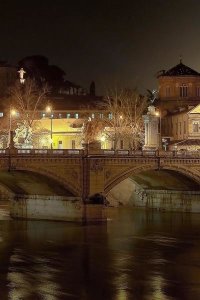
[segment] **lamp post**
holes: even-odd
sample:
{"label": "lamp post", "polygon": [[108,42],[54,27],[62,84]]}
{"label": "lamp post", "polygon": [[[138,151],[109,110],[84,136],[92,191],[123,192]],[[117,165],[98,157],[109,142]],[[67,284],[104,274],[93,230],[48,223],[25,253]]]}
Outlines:
{"label": "lamp post", "polygon": [[155,115],[156,113],[156,116],[160,117],[159,118],[159,148],[162,149],[162,135],[161,128],[162,130],[161,123],[161,111],[156,111]]}
{"label": "lamp post", "polygon": [[50,113],[50,121],[51,119],[50,127],[50,131],[51,145],[51,149],[53,149],[53,111],[51,106],[47,106],[46,108],[46,112]]}
{"label": "lamp post", "polygon": [[10,148],[12,147],[12,117],[16,115],[16,110],[12,109],[10,109],[9,112],[9,127],[8,138],[8,142],[7,147]]}

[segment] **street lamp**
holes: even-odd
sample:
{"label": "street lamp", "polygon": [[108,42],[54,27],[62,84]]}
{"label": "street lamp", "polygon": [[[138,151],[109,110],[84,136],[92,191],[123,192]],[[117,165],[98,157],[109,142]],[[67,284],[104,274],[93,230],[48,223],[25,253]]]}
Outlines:
{"label": "street lamp", "polygon": [[50,113],[50,121],[51,119],[50,127],[50,131],[51,145],[51,149],[53,149],[53,111],[51,106],[47,106],[46,108],[46,112],[49,113]]}
{"label": "street lamp", "polygon": [[160,111],[156,111],[155,114],[158,118],[159,116],[159,148],[162,149],[162,141],[161,128],[162,130],[161,125],[161,112]]}
{"label": "street lamp", "polygon": [[17,113],[15,109],[10,109],[9,112],[9,129],[8,138],[8,142],[7,147],[10,148],[12,147],[12,117],[16,115]]}

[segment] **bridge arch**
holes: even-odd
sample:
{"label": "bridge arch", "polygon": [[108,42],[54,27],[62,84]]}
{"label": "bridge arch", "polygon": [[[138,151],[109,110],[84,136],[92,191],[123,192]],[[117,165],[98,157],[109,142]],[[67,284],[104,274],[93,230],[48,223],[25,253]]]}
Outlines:
{"label": "bridge arch", "polygon": [[14,170],[19,171],[26,171],[36,173],[40,175],[46,176],[47,177],[53,180],[64,187],[65,189],[69,191],[75,196],[79,196],[79,194],[76,188],[72,186],[71,182],[68,181],[68,178],[64,177],[63,179],[63,176],[59,175],[59,169],[57,172],[53,172],[49,169],[44,168],[40,167],[32,167],[26,166],[27,167],[22,166],[24,167],[19,167],[16,169]]}
{"label": "bridge arch", "polygon": [[[119,184],[119,183],[128,178],[131,176],[137,175],[142,172],[147,171],[154,170],[158,170],[158,168],[155,168],[155,166],[149,165],[145,165],[141,166],[133,167],[121,173],[117,176],[110,182],[106,185],[105,184],[104,193],[107,194],[111,191],[112,187],[113,188]],[[170,166],[167,165],[159,169],[161,170],[166,170],[173,171],[178,174],[178,173],[181,174],[186,177],[195,182],[195,183],[200,185],[200,170],[199,170],[196,168],[191,169],[187,167],[174,165],[170,165]]]}
{"label": "bridge arch", "polygon": [[39,171],[32,168],[22,168],[15,170],[9,171],[6,169],[0,168],[0,193],[6,194],[6,190],[8,193],[19,194],[33,195],[37,194],[50,195],[54,195],[77,196],[72,189],[68,188],[67,184],[63,184],[61,180],[60,181],[50,174],[46,174],[45,172]]}

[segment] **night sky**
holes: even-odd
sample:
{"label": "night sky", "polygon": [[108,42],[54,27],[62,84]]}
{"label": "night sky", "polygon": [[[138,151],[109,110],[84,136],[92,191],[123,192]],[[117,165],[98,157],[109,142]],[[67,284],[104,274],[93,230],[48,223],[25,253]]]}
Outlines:
{"label": "night sky", "polygon": [[0,35],[1,39],[0,50],[0,59],[14,64],[23,57],[36,54],[47,56],[50,64],[54,64],[64,69],[67,79],[87,88],[92,80],[95,80],[98,94],[105,93],[106,89],[112,86],[137,87],[143,92],[146,88],[152,89],[156,87],[156,81],[155,76],[156,72],[162,69],[168,69],[178,63],[180,54],[183,58],[183,62],[200,72],[200,0],[163,0],[117,1],[93,1],[43,0],[39,1],[21,0],[19,1],[1,1],[0,8]]}

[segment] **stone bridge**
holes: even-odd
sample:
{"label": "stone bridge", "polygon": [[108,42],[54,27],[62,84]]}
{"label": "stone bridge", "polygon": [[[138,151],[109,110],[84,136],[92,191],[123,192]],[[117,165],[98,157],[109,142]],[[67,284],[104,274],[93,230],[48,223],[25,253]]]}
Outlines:
{"label": "stone bridge", "polygon": [[70,192],[71,195],[85,199],[89,196],[99,192],[105,195],[114,187],[119,183],[130,176],[138,174],[143,171],[150,170],[172,170],[188,177],[198,184],[200,184],[200,155],[198,152],[176,153],[171,152],[137,151],[120,150],[116,151],[110,150],[103,150],[93,153],[87,153],[82,150],[64,150],[18,149],[10,150],[0,150],[0,172],[16,172],[21,171],[25,172],[26,176],[31,173],[39,174],[54,181],[54,185],[58,184]]}

